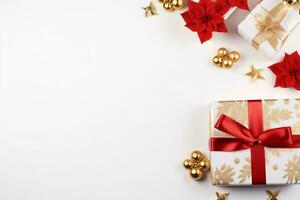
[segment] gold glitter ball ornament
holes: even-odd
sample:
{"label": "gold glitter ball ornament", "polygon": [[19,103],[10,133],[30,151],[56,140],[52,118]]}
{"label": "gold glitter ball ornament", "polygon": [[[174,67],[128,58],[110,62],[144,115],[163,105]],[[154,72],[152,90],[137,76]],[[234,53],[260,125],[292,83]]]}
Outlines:
{"label": "gold glitter ball ornament", "polygon": [[163,4],[163,8],[167,11],[172,12],[170,11],[174,11],[175,8],[174,7],[170,2],[165,3]]}
{"label": "gold glitter ball ornament", "polygon": [[221,56],[225,56],[228,55],[228,50],[226,48],[222,47],[223,48],[219,48],[217,54],[217,55]]}
{"label": "gold glitter ball ornament", "polygon": [[184,5],[184,0],[171,0],[170,2],[173,6],[175,9],[181,9]]}
{"label": "gold glitter ball ornament", "polygon": [[233,65],[233,60],[232,59],[228,57],[224,57],[222,61],[222,66],[226,68],[231,68]]}
{"label": "gold glitter ball ornament", "polygon": [[188,159],[184,160],[183,164],[186,169],[190,169],[192,165],[192,161]]}
{"label": "gold glitter ball ornament", "polygon": [[213,57],[212,61],[214,65],[218,67],[222,67],[222,63],[223,57],[218,55],[214,57]]}
{"label": "gold glitter ball ornament", "polygon": [[233,62],[237,62],[240,58],[240,53],[236,51],[233,51],[229,53],[228,57],[232,59]]}
{"label": "gold glitter ball ornament", "polygon": [[205,159],[200,162],[200,166],[203,171],[208,171],[210,168],[210,161]]}
{"label": "gold glitter ball ornament", "polygon": [[159,3],[165,3],[169,2],[169,0],[158,0]]}
{"label": "gold glitter ball ornament", "polygon": [[202,178],[203,174],[203,172],[198,168],[194,168],[190,170],[190,174],[192,178],[196,180],[200,180]]}
{"label": "gold glitter ball ornament", "polygon": [[193,151],[191,155],[192,159],[196,160],[201,161],[204,157],[200,151]]}
{"label": "gold glitter ball ornament", "polygon": [[283,0],[283,3],[286,5],[291,6],[295,6],[299,1],[300,0]]}

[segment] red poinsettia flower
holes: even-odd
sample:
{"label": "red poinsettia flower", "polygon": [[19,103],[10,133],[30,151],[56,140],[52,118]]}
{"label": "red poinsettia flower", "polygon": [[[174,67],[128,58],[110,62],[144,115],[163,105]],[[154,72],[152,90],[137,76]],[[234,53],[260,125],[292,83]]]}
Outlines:
{"label": "red poinsettia flower", "polygon": [[276,80],[275,87],[280,87],[287,88],[292,87],[298,90],[300,90],[300,57],[297,51],[291,54],[292,55],[285,54],[283,61],[276,63],[269,67],[271,70],[276,76]]}
{"label": "red poinsettia flower", "polygon": [[193,32],[197,32],[200,39],[201,43],[203,43],[208,40],[212,37],[212,32],[228,32],[225,24],[223,16],[226,12],[227,11],[216,6],[216,3],[211,1],[212,0],[202,0],[198,2],[195,2],[190,0],[188,3],[188,11],[187,11],[181,14],[186,23],[186,27],[193,31]]}

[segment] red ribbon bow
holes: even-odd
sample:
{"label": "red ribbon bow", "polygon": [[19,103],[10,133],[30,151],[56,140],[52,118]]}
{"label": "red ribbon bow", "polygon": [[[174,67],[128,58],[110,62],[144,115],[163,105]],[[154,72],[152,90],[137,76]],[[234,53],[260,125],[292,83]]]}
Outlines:
{"label": "red ribbon bow", "polygon": [[266,184],[265,160],[265,156],[264,147],[279,148],[300,148],[300,135],[292,135],[291,127],[283,127],[271,129],[264,131],[263,128],[263,122],[262,103],[260,100],[248,101],[248,114],[249,128],[247,128],[233,119],[223,114],[221,115],[216,124],[215,127],[217,129],[235,137],[233,138],[210,138],[210,151],[236,151],[240,150],[251,149],[251,163],[252,183],[255,185]]}

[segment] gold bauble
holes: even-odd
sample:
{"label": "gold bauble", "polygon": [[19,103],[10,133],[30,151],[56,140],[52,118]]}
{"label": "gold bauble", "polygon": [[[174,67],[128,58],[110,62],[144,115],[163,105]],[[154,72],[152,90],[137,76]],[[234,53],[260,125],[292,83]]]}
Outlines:
{"label": "gold bauble", "polygon": [[223,57],[218,55],[214,57],[213,56],[212,62],[213,62],[215,66],[222,67],[222,63]]}
{"label": "gold bauble", "polygon": [[163,4],[163,8],[167,11],[171,11],[170,12],[174,10],[174,6],[169,2]]}
{"label": "gold bauble", "polygon": [[240,58],[240,53],[236,51],[233,51],[229,53],[228,57],[232,59],[233,62],[237,62]]}
{"label": "gold bauble", "polygon": [[228,57],[224,57],[222,61],[222,66],[226,68],[231,68],[233,64],[233,60],[232,59]]}
{"label": "gold bauble", "polygon": [[206,159],[204,161],[203,159],[200,163],[200,166],[203,171],[208,171],[210,168],[210,161]]}
{"label": "gold bauble", "polygon": [[203,172],[198,168],[193,168],[195,169],[191,169],[190,172],[191,177],[196,180],[200,180],[202,178],[203,174]]}
{"label": "gold bauble", "polygon": [[184,160],[183,164],[186,169],[190,169],[192,165],[192,161],[188,159]]}
{"label": "gold bauble", "polygon": [[199,151],[194,151],[194,153],[193,151],[191,155],[192,159],[197,160],[202,160],[204,158],[203,154]]}
{"label": "gold bauble", "polygon": [[169,2],[169,0],[158,0],[159,3],[165,3]]}
{"label": "gold bauble", "polygon": [[181,9],[184,5],[184,0],[172,0],[170,1],[172,5],[173,5],[175,9]]}
{"label": "gold bauble", "polygon": [[222,47],[223,48],[218,49],[218,53],[216,53],[220,56],[224,56],[228,55],[228,50],[227,49]]}
{"label": "gold bauble", "polygon": [[295,6],[299,1],[300,0],[283,0],[283,3],[286,5],[291,6]]}

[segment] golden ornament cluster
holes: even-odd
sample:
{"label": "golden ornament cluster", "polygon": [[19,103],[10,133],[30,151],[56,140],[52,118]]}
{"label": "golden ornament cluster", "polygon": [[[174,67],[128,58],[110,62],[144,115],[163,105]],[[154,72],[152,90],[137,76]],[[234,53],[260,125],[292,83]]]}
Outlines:
{"label": "golden ornament cluster", "polygon": [[226,48],[222,47],[223,48],[218,49],[217,55],[213,57],[212,62],[213,62],[215,66],[220,67],[231,68],[235,62],[236,63],[240,58],[240,53],[236,51],[233,51],[229,52]]}
{"label": "golden ornament cluster", "polygon": [[[278,198],[280,191],[278,190],[274,192],[271,191],[267,189],[266,191],[267,195],[268,195],[267,200],[279,200],[279,196]],[[228,200],[229,194],[228,192],[216,192],[216,195],[217,199],[215,200]]]}
{"label": "golden ornament cluster", "polygon": [[191,177],[196,180],[199,180],[203,178],[203,175],[205,171],[209,171],[210,167],[210,162],[201,152],[196,150],[197,151],[193,151],[191,155],[191,158],[189,159],[184,160],[183,164],[185,168],[189,170],[190,174]]}
{"label": "golden ornament cluster", "polygon": [[157,0],[164,5],[163,6],[163,7],[165,10],[170,12],[181,9],[185,4],[185,0]]}
{"label": "golden ornament cluster", "polygon": [[283,0],[283,3],[286,5],[290,6],[294,6],[299,3],[299,0]]}

